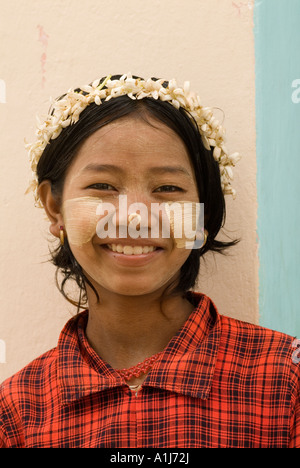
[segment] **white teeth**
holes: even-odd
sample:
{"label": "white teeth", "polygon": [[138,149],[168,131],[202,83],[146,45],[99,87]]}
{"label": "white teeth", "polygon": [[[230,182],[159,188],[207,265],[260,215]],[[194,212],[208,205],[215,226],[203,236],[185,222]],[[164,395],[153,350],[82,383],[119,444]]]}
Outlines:
{"label": "white teeth", "polygon": [[133,247],[129,246],[124,246],[123,251],[124,254],[127,255],[132,255],[133,253]]}
{"label": "white teeth", "polygon": [[115,252],[122,253],[126,255],[136,255],[145,254],[153,251],[157,248],[153,246],[130,246],[128,245],[124,246],[120,244],[107,244],[107,247],[111,250]]}
{"label": "white teeth", "polygon": [[[142,254],[143,252],[143,247],[141,246],[134,246],[132,250],[133,250],[133,254],[135,255]],[[125,254],[125,250],[124,248],[124,252]]]}

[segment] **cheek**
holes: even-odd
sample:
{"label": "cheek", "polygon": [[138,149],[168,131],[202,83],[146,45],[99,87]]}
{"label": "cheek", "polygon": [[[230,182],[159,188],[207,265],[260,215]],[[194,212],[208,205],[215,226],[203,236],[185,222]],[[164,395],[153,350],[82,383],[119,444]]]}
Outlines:
{"label": "cheek", "polygon": [[66,200],[63,204],[62,212],[69,243],[71,245],[77,246],[79,247],[89,242],[95,234],[98,220],[99,220],[99,215],[97,215],[97,208],[101,203],[101,199],[94,197],[83,197]]}
{"label": "cheek", "polygon": [[170,234],[173,239],[177,249],[187,249],[192,248],[195,240],[204,229],[204,214],[203,205],[197,202],[183,201],[184,202],[179,201],[177,202],[169,202],[166,206],[166,213],[170,226]]}

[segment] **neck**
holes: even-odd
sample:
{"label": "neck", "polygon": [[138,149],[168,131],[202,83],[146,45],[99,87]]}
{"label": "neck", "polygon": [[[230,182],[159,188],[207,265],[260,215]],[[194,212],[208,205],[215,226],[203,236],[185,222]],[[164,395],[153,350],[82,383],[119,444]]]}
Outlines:
{"label": "neck", "polygon": [[97,304],[94,293],[87,287],[89,307],[89,317],[86,331],[89,342],[98,355],[116,369],[128,368],[163,350],[185,322],[193,309],[193,305],[179,294],[162,298],[161,292],[139,296],[128,296],[112,293],[106,290],[99,291],[100,300]]}

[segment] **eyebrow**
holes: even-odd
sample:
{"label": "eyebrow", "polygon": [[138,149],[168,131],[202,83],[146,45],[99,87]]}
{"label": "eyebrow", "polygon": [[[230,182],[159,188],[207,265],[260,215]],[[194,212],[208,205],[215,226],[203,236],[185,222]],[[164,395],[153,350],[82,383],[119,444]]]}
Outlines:
{"label": "eyebrow", "polygon": [[109,164],[101,164],[91,163],[87,165],[87,166],[83,168],[81,172],[116,172],[114,171],[122,172],[123,174],[124,170],[118,166],[113,165]]}
{"label": "eyebrow", "polygon": [[[120,167],[115,165],[107,164],[101,164],[91,163],[84,167],[81,172],[115,172],[124,173],[124,170]],[[189,173],[187,169],[182,166],[160,166],[156,167],[149,168],[149,172],[156,174],[162,174],[169,173],[173,174],[176,173],[180,173],[185,175],[191,178],[191,174]]]}
{"label": "eyebrow", "polygon": [[151,169],[149,171],[155,174],[160,174],[169,173],[173,174],[176,173],[180,173],[185,175],[189,177],[191,177],[191,175],[186,168],[185,168],[181,166],[160,166],[158,167],[149,168]]}

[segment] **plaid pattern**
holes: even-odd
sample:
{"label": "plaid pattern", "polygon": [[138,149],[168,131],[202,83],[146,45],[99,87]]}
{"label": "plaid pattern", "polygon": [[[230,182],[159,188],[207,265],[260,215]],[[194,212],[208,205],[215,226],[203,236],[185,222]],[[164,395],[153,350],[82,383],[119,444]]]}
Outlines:
{"label": "plaid pattern", "polygon": [[130,448],[223,448],[277,448],[300,447],[299,365],[293,364],[292,354],[295,350],[291,345],[292,337],[257,326],[219,315],[211,300],[206,295],[191,293],[190,300],[194,301],[195,309],[179,332],[169,343],[160,359],[147,377],[137,396],[114,371],[111,367],[101,360],[89,345],[84,332],[87,321],[88,311],[83,312],[69,321],[61,333],[57,347],[41,356],[2,384],[0,388],[0,447],[17,448]]}

